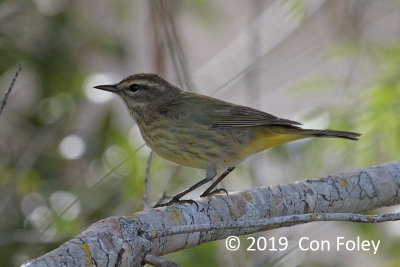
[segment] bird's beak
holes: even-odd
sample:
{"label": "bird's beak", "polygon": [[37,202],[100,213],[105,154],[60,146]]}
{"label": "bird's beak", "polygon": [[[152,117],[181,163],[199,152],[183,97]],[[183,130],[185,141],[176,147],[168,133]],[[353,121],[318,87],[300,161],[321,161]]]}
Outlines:
{"label": "bird's beak", "polygon": [[94,88],[103,90],[115,93],[118,93],[119,90],[117,86],[115,85],[97,85],[99,86],[94,86]]}

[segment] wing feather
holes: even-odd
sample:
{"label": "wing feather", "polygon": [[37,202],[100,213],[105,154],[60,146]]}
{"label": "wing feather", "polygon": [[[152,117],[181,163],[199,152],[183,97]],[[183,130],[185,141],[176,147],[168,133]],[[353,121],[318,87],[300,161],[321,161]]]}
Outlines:
{"label": "wing feather", "polygon": [[[234,104],[202,95],[195,95],[201,97],[203,101],[196,101],[196,98],[193,98],[194,93],[185,93],[183,98],[190,99],[189,102],[193,102],[193,107],[197,107],[212,123],[214,127],[246,127],[251,126],[274,125],[282,125],[289,126],[302,125],[295,121],[284,119],[278,117],[262,111],[248,107]],[[202,104],[195,104],[199,102]]]}
{"label": "wing feather", "polygon": [[278,125],[295,127],[302,124],[295,121],[280,118],[262,111],[257,110],[249,107],[234,104],[206,96],[188,92],[184,92],[179,99],[174,100],[168,104],[168,115],[183,120],[187,119],[206,125],[213,127],[222,127],[226,128],[233,127],[243,127],[269,125]]}

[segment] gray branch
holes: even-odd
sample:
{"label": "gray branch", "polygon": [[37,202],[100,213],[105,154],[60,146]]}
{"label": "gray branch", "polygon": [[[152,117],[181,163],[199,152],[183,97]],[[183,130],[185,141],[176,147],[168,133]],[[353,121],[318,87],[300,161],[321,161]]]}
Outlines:
{"label": "gray branch", "polygon": [[187,234],[197,232],[209,231],[214,230],[241,229],[253,227],[262,227],[266,230],[298,224],[311,222],[324,221],[345,221],[352,222],[375,223],[400,220],[400,213],[393,213],[378,215],[368,215],[348,213],[312,213],[308,214],[303,214],[283,216],[253,220],[239,221],[226,223],[208,224],[186,225],[173,227],[166,229],[148,231],[146,238],[151,239],[167,236],[170,236],[180,234]]}
{"label": "gray branch", "polygon": [[192,247],[207,242],[223,239],[232,235],[243,235],[307,222],[333,220],[373,223],[400,219],[400,213],[370,216],[355,213],[400,203],[400,162],[392,162],[363,169],[310,180],[231,193],[227,196],[223,194],[196,200],[198,206],[191,204],[180,204],[154,209],[148,209],[126,216],[110,217],[95,223],[77,237],[66,242],[56,249],[38,258],[25,263],[24,266],[87,266],[91,265],[104,266],[142,266],[145,262],[158,266],[173,266],[175,264],[158,257],[172,252]]}

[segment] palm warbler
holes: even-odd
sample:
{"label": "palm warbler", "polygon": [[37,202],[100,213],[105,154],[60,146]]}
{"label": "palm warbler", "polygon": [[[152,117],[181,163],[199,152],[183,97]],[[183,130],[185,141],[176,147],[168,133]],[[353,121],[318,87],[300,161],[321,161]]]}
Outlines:
{"label": "palm warbler", "polygon": [[100,85],[95,88],[112,92],[118,94],[125,102],[131,114],[137,123],[143,138],[147,145],[160,156],[178,164],[206,170],[206,178],[172,198],[167,204],[179,202],[180,198],[200,186],[212,180],[217,175],[217,169],[228,168],[203,194],[201,198],[223,189],[211,190],[242,161],[247,157],[268,148],[292,141],[310,137],[336,137],[357,140],[358,133],[331,130],[302,129],[299,122],[283,119],[255,109],[230,103],[210,97],[181,90],[155,74],[134,74],[113,85]]}

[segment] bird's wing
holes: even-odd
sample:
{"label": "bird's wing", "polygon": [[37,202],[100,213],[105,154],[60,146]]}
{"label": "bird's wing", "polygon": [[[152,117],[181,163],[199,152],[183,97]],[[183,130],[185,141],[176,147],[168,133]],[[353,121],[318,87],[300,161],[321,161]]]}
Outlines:
{"label": "bird's wing", "polygon": [[[178,117],[183,120],[187,119],[200,124],[212,127],[242,127],[268,125],[296,126],[297,125],[302,125],[298,122],[279,118],[275,116],[249,107],[237,105],[209,97],[201,95],[185,92],[179,101],[174,101],[173,106],[174,106],[170,111],[174,110],[170,115]],[[180,103],[186,103],[183,105]]]}
{"label": "bird's wing", "polygon": [[212,105],[207,108],[204,111],[207,117],[212,121],[214,126],[223,127],[243,127],[250,126],[273,125],[283,125],[288,126],[301,125],[300,123],[293,121],[279,118],[275,116],[258,110],[243,106],[233,105],[229,103],[225,105]]}

